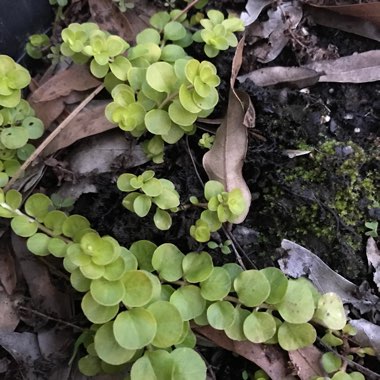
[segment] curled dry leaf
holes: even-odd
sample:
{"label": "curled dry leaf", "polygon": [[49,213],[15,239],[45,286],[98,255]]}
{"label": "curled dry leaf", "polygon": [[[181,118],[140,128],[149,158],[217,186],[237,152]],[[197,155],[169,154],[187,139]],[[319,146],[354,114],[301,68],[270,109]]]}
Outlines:
{"label": "curled dry leaf", "polygon": [[116,4],[111,0],[89,0],[90,13],[93,19],[99,26],[102,30],[106,30],[113,34],[116,34],[123,38],[129,42],[134,42],[136,35],[145,28],[147,27],[149,17],[142,14],[137,14],[137,9],[142,9],[148,13],[154,13],[155,11],[151,2],[143,1],[135,2],[135,7],[132,12],[127,11],[123,13],[118,8]]}
{"label": "curled dry leaf", "polygon": [[247,4],[246,5],[246,12],[242,12],[241,17],[245,24],[247,26],[253,23],[258,17],[264,8],[270,4],[274,2],[274,0],[248,0]]}
{"label": "curled dry leaf", "polygon": [[269,375],[271,379],[280,379],[285,380],[290,379],[288,371],[288,359],[286,353],[277,346],[273,345],[256,344],[248,341],[234,341],[228,338],[223,331],[216,330],[208,326],[203,327],[196,327],[194,330],[219,346],[223,348],[236,353],[251,361],[260,367]]}
{"label": "curled dry leaf", "polygon": [[359,4],[335,5],[329,5],[313,4],[309,2],[308,4],[313,7],[316,7],[330,10],[330,11],[338,13],[342,15],[353,16],[373,23],[378,26],[380,26],[380,2],[362,2]]}
{"label": "curled dry leaf", "polygon": [[95,101],[94,100],[86,106],[67,126],[44,150],[43,155],[46,156],[51,154],[74,143],[80,139],[100,133],[113,128],[116,127],[105,118],[104,111],[105,107],[108,102],[103,100]]}
{"label": "curled dry leaf", "polygon": [[283,67],[279,66],[262,68],[240,76],[237,78],[241,83],[248,79],[254,82],[256,85],[264,87],[279,84],[294,86],[300,88],[308,87],[318,82],[364,83],[376,81],[380,80],[380,50],[373,50],[366,52],[352,55],[332,60],[328,60],[316,61],[300,67]]}
{"label": "curled dry leaf", "polygon": [[91,75],[86,67],[82,65],[73,65],[68,68],[60,72],[46,80],[43,80],[42,84],[29,96],[28,101],[35,111],[37,116],[42,120],[47,129],[59,116],[65,108],[66,100],[71,98],[73,92],[82,100],[86,95],[85,91],[98,86],[100,82],[96,78]]}
{"label": "curled dry leaf", "polygon": [[369,265],[371,265],[374,269],[373,279],[378,288],[379,292],[380,290],[380,251],[378,247],[377,246],[375,239],[371,237],[369,237],[367,241],[366,249],[366,253]]}
{"label": "curled dry leaf", "polygon": [[311,6],[307,6],[306,8],[308,16],[310,16],[315,23],[324,26],[336,29],[342,30],[342,31],[355,34],[378,41],[380,41],[380,25],[377,25],[370,21],[364,20],[358,17],[340,14],[332,11],[328,8],[322,8]]}
{"label": "curled dry leaf", "polygon": [[296,67],[286,67],[277,66],[273,67],[267,67],[256,70],[244,75],[240,76],[237,78],[241,83],[248,79],[252,81],[255,85],[264,87],[279,84],[289,85],[290,86],[300,88],[304,88],[313,85],[317,83],[320,75],[314,70],[308,68]]}
{"label": "curled dry leaf", "polygon": [[255,112],[249,96],[247,93],[233,89],[234,82],[241,65],[244,42],[244,36],[239,43],[234,56],[230,83],[231,87],[228,104],[227,113],[220,127],[218,128],[213,146],[203,157],[203,166],[209,178],[220,182],[224,184],[226,190],[230,191],[235,188],[240,188],[246,203],[246,208],[244,212],[234,223],[239,223],[243,222],[248,213],[251,201],[251,193],[242,175],[242,169],[248,145],[247,128],[254,126],[255,118]]}
{"label": "curled dry leaf", "polygon": [[313,62],[304,66],[305,67],[316,71],[322,74],[319,79],[319,82],[330,82],[353,83],[360,83],[371,82],[380,80],[380,50],[372,50],[366,52],[343,57],[333,60],[326,60]]}
{"label": "curled dry leaf", "polygon": [[289,32],[296,28],[301,20],[303,15],[303,12],[301,6],[295,2],[289,2],[279,5],[275,10],[269,9],[267,13],[268,17],[268,21],[260,22],[257,21],[249,27],[248,33],[250,37],[248,42],[253,43],[259,41],[254,48],[254,54],[257,58],[259,62],[266,63],[273,61],[278,56],[289,41]]}
{"label": "curled dry leaf", "polygon": [[311,379],[320,376],[324,372],[320,364],[320,360],[322,355],[320,351],[314,346],[310,346],[305,348],[288,352],[290,361],[292,362],[294,368],[297,375],[300,379]]}

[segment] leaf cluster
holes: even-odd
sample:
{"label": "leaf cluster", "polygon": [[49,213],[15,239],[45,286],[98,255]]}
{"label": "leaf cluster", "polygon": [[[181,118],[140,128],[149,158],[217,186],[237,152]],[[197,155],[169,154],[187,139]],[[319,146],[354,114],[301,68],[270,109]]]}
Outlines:
{"label": "leaf cluster", "polygon": [[[228,222],[232,223],[241,215],[245,208],[245,202],[241,190],[237,188],[227,192],[225,189],[223,184],[214,180],[206,182],[204,189],[204,195],[207,202],[207,209],[202,212],[200,217],[190,229],[190,235],[199,242],[206,242],[210,240],[211,234],[221,228],[223,222]],[[197,203],[199,201],[193,199],[193,202]]]}
{"label": "leaf cluster", "polygon": [[26,44],[25,48],[26,52],[31,58],[35,59],[39,59],[43,57],[43,53],[46,48],[50,46],[50,41],[49,37],[45,34],[36,34],[29,36],[28,41]]}
{"label": "leaf cluster", "polygon": [[[267,268],[260,270],[244,270],[236,264],[226,264],[221,267],[214,266],[211,256],[206,252],[191,252],[185,255],[173,244],[165,243],[157,247],[153,242],[142,240],[133,243],[128,249],[120,246],[116,240],[109,236],[101,236],[91,229],[88,220],[78,215],[69,216],[58,210],[52,210],[53,202],[44,194],[33,194],[25,203],[23,212],[20,208],[23,199],[18,191],[11,190],[6,193],[0,192],[0,216],[11,219],[11,227],[16,234],[27,238],[27,248],[36,255],[52,255],[63,258],[64,267],[69,272],[72,287],[85,294],[82,300],[82,308],[85,315],[94,325],[86,346],[88,355],[81,359],[79,366],[86,375],[119,369],[121,365],[132,363],[131,378],[137,380],[149,378],[154,373],[162,373],[162,379],[206,379],[206,367],[197,353],[192,350],[195,343],[194,336],[190,328],[190,320],[198,325],[210,325],[216,329],[223,330],[232,340],[248,340],[255,343],[278,344],[285,350],[295,350],[313,344],[316,338],[315,323],[332,330],[340,330],[346,325],[346,319],[342,302],[335,293],[319,294],[312,284],[305,279],[289,280],[278,268]],[[153,175],[124,177],[123,186],[146,190],[154,187]]]}
{"label": "leaf cluster", "polygon": [[230,17],[225,19],[222,12],[215,10],[209,10],[207,13],[208,18],[201,19],[200,22],[204,29],[196,32],[193,36],[194,41],[199,42],[204,42],[204,52],[208,57],[212,58],[218,55],[221,50],[226,50],[230,47],[236,47],[238,42],[238,41],[234,33],[244,31],[244,24],[242,20],[236,17]]}
{"label": "leaf cluster", "polygon": [[21,90],[27,86],[30,82],[31,78],[29,72],[24,68],[20,65],[16,63],[13,59],[8,56],[4,55],[0,55],[0,107],[4,107],[11,108],[17,106],[21,99]]}
{"label": "leaf cluster", "polygon": [[155,174],[153,170],[148,170],[137,176],[130,173],[125,173],[120,176],[117,181],[117,186],[121,191],[130,193],[123,199],[122,205],[130,211],[135,213],[140,217],[146,216],[150,211],[153,204],[157,207],[153,219],[157,228],[161,230],[167,230],[171,227],[172,221],[171,217],[168,211],[176,212],[180,202],[179,195],[171,181],[164,179],[159,179],[155,178]]}
{"label": "leaf cluster", "polygon": [[27,101],[20,99],[16,105],[12,107],[2,107],[0,104],[0,187],[4,187],[8,182],[9,178],[13,176],[21,166],[21,162],[26,160],[32,154],[35,149],[33,145],[28,141],[40,138],[43,134],[44,130],[44,126],[41,120],[35,117],[35,113]]}

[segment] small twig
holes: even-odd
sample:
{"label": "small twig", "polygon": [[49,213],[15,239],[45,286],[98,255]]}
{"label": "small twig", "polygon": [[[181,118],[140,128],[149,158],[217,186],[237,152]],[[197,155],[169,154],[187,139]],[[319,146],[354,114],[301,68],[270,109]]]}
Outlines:
{"label": "small twig", "polygon": [[188,12],[195,4],[199,2],[199,0],[194,0],[186,6],[173,20],[174,21],[175,21],[179,18],[184,14]]}
{"label": "small twig", "polygon": [[91,100],[104,88],[104,84],[101,84],[73,110],[68,117],[64,119],[60,125],[44,140],[18,170],[8,183],[4,190],[5,191],[9,190],[15,182],[29,166],[42,152],[51,141],[72,121]]}
{"label": "small twig", "polygon": [[186,144],[188,152],[194,168],[196,174],[198,179],[202,186],[203,187],[204,187],[204,183],[200,175],[196,166],[196,164],[190,148],[188,139],[188,135],[186,135]]}
{"label": "small twig", "polygon": [[61,324],[66,325],[81,331],[84,331],[85,329],[69,322],[56,318],[50,316],[30,308],[19,305],[18,304],[18,309],[19,309],[30,312],[33,314],[37,315],[46,319],[54,321]]}

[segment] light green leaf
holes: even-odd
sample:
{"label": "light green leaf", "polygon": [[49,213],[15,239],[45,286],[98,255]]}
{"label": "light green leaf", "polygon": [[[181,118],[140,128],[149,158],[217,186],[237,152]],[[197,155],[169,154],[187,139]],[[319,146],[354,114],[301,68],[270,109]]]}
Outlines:
{"label": "light green leaf", "polygon": [[161,135],[166,134],[169,130],[171,126],[171,121],[168,112],[160,109],[153,109],[146,114],[144,119],[147,130],[152,133],[156,135]]}
{"label": "light green leaf", "polygon": [[169,230],[172,224],[172,219],[169,213],[166,211],[157,208],[153,218],[154,222],[154,223],[159,230],[166,231],[164,230]]}
{"label": "light green leaf", "polygon": [[132,66],[130,62],[126,57],[122,56],[117,56],[112,63],[109,64],[110,69],[113,74],[114,74],[116,78],[122,81],[126,81],[128,77],[128,73]]}
{"label": "light green leaf", "polygon": [[244,335],[248,338],[247,339],[254,343],[262,343],[270,339],[275,335],[276,331],[276,323],[272,315],[266,312],[252,312],[245,320],[243,326]]}
{"label": "light green leaf", "polygon": [[27,239],[27,247],[29,251],[38,256],[45,256],[49,255],[48,244],[50,237],[47,235],[43,233],[37,233]]}
{"label": "light green leaf", "polygon": [[27,142],[29,138],[28,130],[24,127],[20,126],[20,127],[13,126],[11,127],[5,128],[1,130],[0,136],[0,140],[1,142],[6,148],[11,149],[17,149],[23,147]]}
{"label": "light green leaf", "polygon": [[243,327],[245,319],[251,314],[248,310],[238,307],[234,309],[234,319],[232,324],[225,329],[225,332],[228,337],[233,340],[238,341],[242,341],[247,340],[247,338],[244,333]]}
{"label": "light green leaf", "polygon": [[144,194],[141,194],[136,197],[133,203],[133,208],[135,212],[138,216],[143,217],[147,215],[148,214],[151,207],[152,202],[150,197]]}
{"label": "light green leaf", "polygon": [[270,286],[270,293],[268,297],[265,302],[271,304],[276,304],[280,302],[283,298],[286,292],[288,284],[288,280],[284,274],[277,268],[273,267],[269,267],[261,270],[261,271],[265,276],[269,282]]}
{"label": "light green leaf", "polygon": [[224,330],[231,326],[234,321],[235,314],[234,307],[230,302],[226,301],[218,301],[211,304],[207,309],[207,319],[210,325],[214,328],[218,330]]}
{"label": "light green leaf", "polygon": [[173,90],[176,79],[174,68],[169,63],[165,62],[155,62],[148,67],[146,75],[146,80],[150,87],[159,92],[164,92],[168,94]]}
{"label": "light green leaf", "polygon": [[119,310],[119,305],[110,306],[106,306],[102,305],[95,301],[90,292],[87,292],[82,299],[81,305],[83,312],[87,319],[93,323],[100,324],[106,323],[114,318],[117,314]]}
{"label": "light green leaf", "polygon": [[107,363],[113,365],[120,365],[129,362],[134,356],[136,352],[135,350],[129,350],[122,347],[118,344],[115,338],[113,331],[113,326],[114,322],[110,321],[101,326],[96,332],[94,338],[94,346],[96,353],[99,357],[101,359]]}
{"label": "light green leaf", "polygon": [[342,301],[340,297],[335,293],[330,292],[322,295],[318,301],[317,308],[314,313],[313,320],[322,325],[332,330],[341,330],[345,326],[347,321]]}
{"label": "light green leaf", "polygon": [[95,301],[102,305],[107,306],[113,306],[119,304],[123,298],[125,293],[124,283],[120,280],[116,281],[109,281],[105,279],[101,278],[100,279],[96,279],[91,282],[90,290],[91,294]]}
{"label": "light green leaf", "polygon": [[284,350],[289,351],[300,349],[311,345],[315,342],[316,336],[316,332],[314,328],[311,324],[307,323],[292,324],[292,323],[285,322],[278,328],[278,338],[279,344]]}
{"label": "light green leaf", "polygon": [[139,358],[132,366],[131,371],[131,380],[165,380],[172,379],[171,372],[172,374],[172,359],[169,352],[162,350],[157,350],[153,351],[146,351],[143,357]]}
{"label": "light green leaf", "polygon": [[15,216],[11,221],[11,227],[14,232],[19,236],[24,237],[29,237],[33,235],[37,232],[38,228],[38,227],[37,223],[26,216]]}
{"label": "light green leaf", "polygon": [[135,242],[131,245],[129,249],[131,253],[135,256],[138,262],[139,269],[145,270],[151,273],[154,269],[152,265],[152,257],[154,252],[157,247],[155,244],[147,240],[140,240]]}
{"label": "light green leaf", "polygon": [[328,374],[333,373],[339,370],[342,364],[342,360],[335,354],[332,352],[327,352],[322,355],[321,362],[323,368]]}
{"label": "light green leaf", "polygon": [[183,276],[185,280],[191,283],[196,283],[204,281],[210,276],[214,268],[212,258],[207,252],[202,251],[201,253],[196,252],[192,252],[187,254],[184,258],[182,264],[183,272]]}
{"label": "light green leaf", "polygon": [[198,353],[194,350],[189,348],[184,347],[182,348],[178,348],[171,352],[171,356],[173,360],[172,380],[206,380],[206,365],[204,361]]}
{"label": "light green leaf", "polygon": [[155,249],[152,259],[152,265],[153,267],[163,279],[170,282],[179,280],[182,276],[182,262],[185,256],[176,246],[170,243],[164,243]]}
{"label": "light green leaf", "polygon": [[152,342],[157,332],[157,323],[152,313],[144,308],[133,308],[133,309],[119,313],[114,322],[113,329],[115,338],[118,344],[124,348],[130,350],[134,350],[142,348],[146,346]]}
{"label": "light green leaf", "polygon": [[198,287],[193,285],[187,285],[177,289],[170,297],[170,302],[178,309],[181,314],[183,320],[186,321],[193,319],[202,314],[205,309],[206,304],[206,300],[202,296]]}
{"label": "light green leaf", "polygon": [[224,268],[220,267],[214,267],[213,271],[212,271],[210,276],[204,281],[200,282],[201,293],[202,297],[203,297],[207,300],[211,301],[215,301],[220,300],[227,296],[231,289],[231,279],[228,273]]}

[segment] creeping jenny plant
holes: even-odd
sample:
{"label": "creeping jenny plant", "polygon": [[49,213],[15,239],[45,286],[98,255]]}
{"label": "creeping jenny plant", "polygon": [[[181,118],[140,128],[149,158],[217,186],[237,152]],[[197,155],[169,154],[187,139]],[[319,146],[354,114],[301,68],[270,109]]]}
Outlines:
{"label": "creeping jenny plant", "polygon": [[[334,293],[320,294],[311,283],[304,279],[290,280],[279,269],[245,270],[233,263],[215,266],[209,253],[203,251],[184,254],[172,243],[158,245],[146,240],[136,241],[127,248],[110,236],[100,236],[82,215],[70,215],[54,208],[54,203],[47,195],[35,193],[23,202],[21,193],[15,190],[3,191],[0,187],[0,216],[9,219],[13,232],[25,238],[28,249],[37,256],[52,255],[63,260],[63,266],[70,275],[70,282],[74,289],[84,294],[81,303],[83,313],[93,325],[79,337],[87,353],[79,361],[79,369],[87,376],[129,368],[131,380],[159,379],[168,380],[206,380],[206,365],[194,348],[197,340],[190,326],[209,326],[224,331],[229,338],[237,341],[248,340],[255,343],[279,344],[282,349],[289,351],[312,345],[316,339],[316,325],[338,332],[346,326],[346,319],[341,299]],[[164,143],[174,144],[185,134],[194,133],[196,118],[210,115],[218,100],[217,87],[220,81],[213,63],[189,58],[183,48],[191,45],[192,37],[185,14],[175,9],[171,12],[159,12],[150,19],[151,26],[137,35],[137,45],[131,48],[121,38],[102,31],[94,23],[72,24],[62,32],[61,53],[80,63],[90,61],[90,70],[97,78],[104,78],[106,88],[110,90],[113,100],[106,108],[106,118],[137,137],[147,134],[152,138],[144,143],[146,152],[156,162],[162,162]],[[120,176],[116,184],[120,190],[128,193],[124,199],[123,205],[143,218],[149,212],[153,203],[156,207],[154,221],[157,227],[164,230],[170,227],[171,221],[168,211],[176,210],[180,197],[169,180],[155,178],[154,171],[149,170],[138,176],[127,173]],[[9,58],[0,55],[0,90],[1,122],[5,129],[31,127],[30,119],[25,127],[23,120],[34,116],[26,103],[20,101],[20,91],[30,80],[29,74]],[[239,188],[226,193],[222,184],[210,180],[205,187],[206,208],[190,233],[199,241],[207,241],[211,232],[219,228],[223,222],[233,222],[245,206]],[[235,44],[234,31],[243,29],[238,19],[224,19],[217,11],[210,11],[203,24],[206,32],[200,33],[206,43],[205,52],[210,56]],[[0,142],[9,150],[23,148],[18,146],[6,147],[2,130]],[[28,138],[34,138],[39,134],[28,131]],[[16,132],[26,137],[24,129]],[[10,107],[20,107],[20,112]]]}
{"label": "creeping jenny plant", "polygon": [[[101,372],[111,372],[131,365],[131,380],[144,380],[162,372],[164,379],[206,380],[206,365],[194,349],[195,341],[189,322],[199,326],[209,325],[218,330],[222,330],[234,341],[248,340],[255,343],[279,344],[285,351],[294,350],[311,345],[316,339],[316,324],[333,331],[343,329],[347,321],[341,299],[334,293],[319,294],[312,284],[305,279],[289,280],[278,268],[267,268],[260,270],[244,270],[234,262],[220,267],[214,265],[211,256],[206,252],[191,252],[185,255],[174,244],[166,243],[157,246],[150,241],[142,240],[133,243],[129,248],[123,247],[112,237],[100,235],[92,229],[87,219],[79,215],[68,215],[58,210],[52,210],[53,202],[45,194],[34,194],[27,199],[22,210],[22,195],[14,189],[5,193],[0,190],[0,217],[11,218],[11,227],[17,235],[27,238],[27,247],[34,254],[40,256],[52,255],[63,259],[64,268],[70,273],[70,282],[77,291],[84,293],[81,305],[84,314],[93,325],[81,339],[88,353],[79,360],[79,368],[86,375],[91,376]],[[146,178],[132,177],[127,182],[141,188],[150,181]]]}

